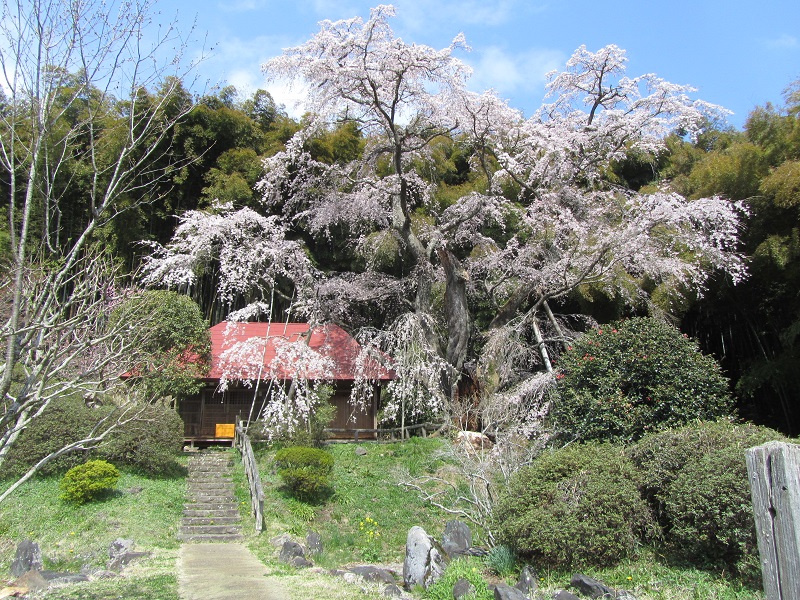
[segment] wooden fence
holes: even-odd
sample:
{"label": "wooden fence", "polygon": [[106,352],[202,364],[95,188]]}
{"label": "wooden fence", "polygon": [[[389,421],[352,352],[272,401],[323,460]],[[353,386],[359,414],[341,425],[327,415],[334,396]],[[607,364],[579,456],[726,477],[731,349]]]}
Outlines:
{"label": "wooden fence", "polygon": [[252,513],[255,518],[255,527],[257,534],[264,530],[264,493],[257,465],[250,441],[240,421],[237,425],[235,430],[234,445],[240,451],[245,472],[247,476],[250,491],[251,501]]}
{"label": "wooden fence", "polygon": [[400,439],[408,439],[412,432],[416,431],[423,437],[427,436],[429,432],[435,431],[441,428],[442,424],[426,423],[407,425],[405,427],[385,428],[360,428],[356,429],[350,428],[346,429],[334,428],[326,428],[326,431],[333,433],[346,433],[353,436],[354,441],[358,442],[360,436],[369,436],[369,439],[382,438],[388,438],[395,441],[399,433]]}
{"label": "wooden fence", "polygon": [[746,460],[753,504],[758,546],[761,561],[763,584],[766,600],[800,600],[800,446],[781,442],[770,442],[746,451]]}

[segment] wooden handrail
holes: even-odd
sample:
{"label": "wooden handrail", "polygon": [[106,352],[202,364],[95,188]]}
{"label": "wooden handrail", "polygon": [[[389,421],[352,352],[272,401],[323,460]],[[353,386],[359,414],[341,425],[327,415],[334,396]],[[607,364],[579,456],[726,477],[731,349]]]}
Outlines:
{"label": "wooden handrail", "polygon": [[360,434],[390,435],[394,440],[394,434],[399,432],[404,439],[409,431],[416,430],[421,430],[422,437],[426,437],[429,430],[438,430],[443,424],[425,423],[409,425],[404,427],[384,428],[326,428],[326,431],[334,433],[351,433],[357,443]]}
{"label": "wooden handrail", "polygon": [[237,424],[235,429],[234,446],[240,451],[245,472],[247,476],[250,492],[252,513],[255,518],[255,527],[257,534],[264,530],[264,494],[256,460],[252,449],[253,448],[240,420]]}

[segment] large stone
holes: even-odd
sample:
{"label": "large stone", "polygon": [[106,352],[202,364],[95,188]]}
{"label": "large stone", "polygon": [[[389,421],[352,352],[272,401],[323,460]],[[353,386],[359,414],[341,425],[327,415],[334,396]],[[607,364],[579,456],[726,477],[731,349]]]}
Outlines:
{"label": "large stone", "polygon": [[590,577],[580,574],[574,574],[571,579],[570,585],[577,589],[581,594],[589,596],[592,598],[601,598],[605,597],[614,598],[616,595],[616,591],[603,584],[599,581]]}
{"label": "large stone", "polygon": [[24,591],[23,593],[30,591],[36,591],[44,589],[48,587],[48,583],[47,581],[38,570],[33,569],[18,577],[10,586]]}
{"label": "large stone", "polygon": [[518,583],[514,587],[521,591],[521,592],[530,598],[538,589],[538,581],[536,573],[530,566],[526,565],[522,569]]}
{"label": "large stone", "polygon": [[111,543],[109,547],[109,560],[107,564],[107,569],[114,571],[119,571],[129,564],[141,558],[149,556],[150,552],[133,551],[134,542],[128,539],[118,538]]}
{"label": "large stone", "polygon": [[460,431],[456,436],[456,446],[461,448],[469,453],[474,453],[486,450],[491,450],[494,445],[490,439],[485,435],[479,432],[467,431]]}
{"label": "large stone", "polygon": [[306,552],[300,544],[291,540],[288,540],[283,543],[278,559],[282,562],[296,567],[301,566],[310,566],[303,563],[306,561]]}
{"label": "large stone", "polygon": [[405,558],[403,566],[403,577],[405,588],[410,589],[417,585],[426,589],[441,577],[447,564],[447,560],[444,551],[438,543],[426,533],[424,529],[418,526],[414,526],[408,532]]}
{"label": "large stone", "polygon": [[443,536],[443,541],[442,546],[447,555],[452,558],[459,555],[467,554],[472,545],[472,534],[468,525],[461,521],[455,520],[451,520],[446,523]]}
{"label": "large stone", "polygon": [[350,568],[349,571],[357,575],[366,582],[379,582],[389,584],[395,584],[396,582],[394,576],[386,570],[370,565],[366,565],[362,566],[355,566]]}
{"label": "large stone", "polygon": [[15,558],[11,565],[11,575],[14,577],[20,577],[29,571],[42,569],[42,557],[40,548],[37,542],[29,540],[24,540],[18,544],[16,551]]}
{"label": "large stone", "polygon": [[460,578],[454,585],[452,593],[454,600],[460,600],[466,596],[470,595],[474,595],[476,592],[476,588],[470,581],[465,578]]}
{"label": "large stone", "polygon": [[495,584],[494,595],[495,600],[528,600],[528,597],[518,589],[502,583]]}
{"label": "large stone", "polygon": [[569,592],[564,590],[560,590],[560,591],[556,593],[553,600],[582,600],[577,596]]}
{"label": "large stone", "polygon": [[306,537],[306,546],[310,554],[321,554],[323,551],[323,546],[320,534],[316,532],[310,531]]}

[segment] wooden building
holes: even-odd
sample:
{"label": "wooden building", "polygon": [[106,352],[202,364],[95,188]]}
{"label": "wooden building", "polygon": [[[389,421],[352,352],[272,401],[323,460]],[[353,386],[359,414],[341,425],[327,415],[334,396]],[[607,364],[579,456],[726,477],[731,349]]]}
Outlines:
{"label": "wooden building", "polygon": [[[351,392],[358,369],[357,360],[360,350],[358,342],[342,328],[332,324],[320,325],[311,329],[309,323],[243,323],[221,322],[210,329],[211,341],[211,365],[200,394],[181,401],[179,412],[184,422],[186,443],[201,444],[226,442],[232,440],[234,424],[240,420],[256,420],[272,385],[289,386],[300,371],[306,379],[330,381],[335,389],[330,401],[336,408],[334,420],[329,426],[334,432],[332,437],[352,438],[355,430],[376,429],[381,385],[394,377],[394,373],[372,360],[359,368],[372,381],[373,391],[371,401],[362,406],[351,401]],[[311,351],[310,355],[322,360],[306,362],[302,367],[291,363],[291,357],[301,354],[300,350]],[[223,376],[228,378],[228,386],[219,386]],[[248,381],[251,385],[242,385],[241,381]],[[362,433],[359,438],[370,437]]]}

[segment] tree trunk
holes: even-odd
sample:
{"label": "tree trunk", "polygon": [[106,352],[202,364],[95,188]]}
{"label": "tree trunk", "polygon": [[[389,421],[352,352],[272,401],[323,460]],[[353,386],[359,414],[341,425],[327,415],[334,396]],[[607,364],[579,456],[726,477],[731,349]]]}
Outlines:
{"label": "tree trunk", "polygon": [[446,379],[447,390],[452,398],[466,358],[471,331],[471,322],[466,294],[466,283],[468,279],[468,275],[456,257],[448,249],[440,248],[437,253],[446,275],[445,304],[445,314],[448,331],[448,341],[445,357],[448,363],[452,366],[452,370]]}

